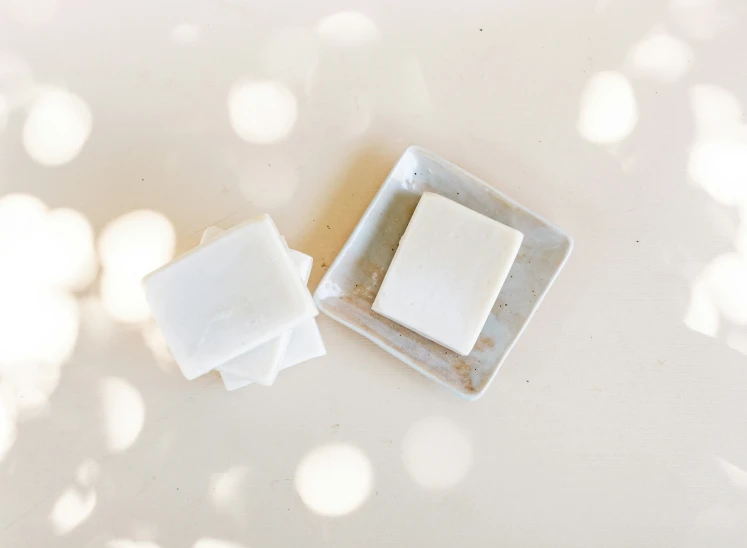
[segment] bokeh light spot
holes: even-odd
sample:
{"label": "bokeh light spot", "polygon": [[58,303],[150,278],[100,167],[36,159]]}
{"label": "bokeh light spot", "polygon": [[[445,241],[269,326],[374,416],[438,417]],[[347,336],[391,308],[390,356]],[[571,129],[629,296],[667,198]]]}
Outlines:
{"label": "bokeh light spot", "polygon": [[28,362],[16,367],[5,369],[2,379],[8,393],[12,392],[19,412],[35,412],[46,408],[49,398],[58,385],[61,374],[59,364],[44,363],[45,362]]}
{"label": "bokeh light spot", "polygon": [[740,125],[743,111],[740,101],[733,93],[717,85],[701,84],[692,87],[689,91],[690,102],[698,132],[707,134],[720,133],[725,130],[729,131]]}
{"label": "bokeh light spot", "polygon": [[135,387],[125,380],[117,378],[105,378],[102,382],[100,387],[103,410],[105,441],[109,451],[116,452],[121,452],[127,449],[135,442],[143,427],[145,416],[145,405],[142,397]]}
{"label": "bokeh light spot", "polygon": [[439,417],[429,417],[416,422],[407,432],[403,441],[402,454],[405,467],[412,478],[420,485],[428,489],[446,489],[456,486],[465,476],[471,467],[473,459],[472,441],[460,426],[450,419]]}
{"label": "bokeh light spot", "polygon": [[93,232],[86,218],[78,212],[70,209],[49,210],[44,203],[31,195],[11,194],[0,199],[0,322],[0,373],[5,397],[13,400],[13,410],[26,413],[44,408],[59,382],[62,366],[74,350],[78,338],[80,313],[77,302],[70,291],[85,288],[95,275],[96,267],[93,245]]}
{"label": "bokeh light spot", "polygon": [[75,299],[67,293],[55,290],[36,287],[26,287],[0,286],[0,331],[3,335],[0,341],[0,367],[29,367],[35,363],[56,366],[61,365],[73,351],[77,338],[79,323],[79,311]]}
{"label": "bokeh light spot", "polygon": [[98,243],[99,256],[103,267],[108,271],[140,280],[144,276],[168,262],[174,255],[176,240],[175,230],[168,218],[159,212],[148,210],[138,210],[123,215],[108,224],[101,233]]}
{"label": "bokeh light spot", "polygon": [[618,72],[612,71],[606,71],[595,74],[588,80],[582,93],[580,103],[580,110],[577,128],[581,136],[592,143],[603,144],[613,144],[623,140],[632,132],[637,122],[637,105],[631,84],[625,76]]}
{"label": "bokeh light spot", "polygon": [[95,278],[97,270],[97,264],[95,255],[93,230],[88,220],[80,213],[71,209],[56,209],[49,212],[46,219],[48,236],[45,241],[44,249],[35,251],[44,257],[44,261],[47,265],[46,272],[50,278],[49,283],[54,286],[66,288],[73,291],[79,291],[85,289]]}
{"label": "bokeh light spot", "polygon": [[747,490],[747,471],[741,468],[721,457],[716,457],[716,461],[719,466],[732,485],[743,490]]}
{"label": "bokeh light spot", "polygon": [[735,135],[731,137],[725,136],[721,137],[705,138],[697,141],[691,152],[689,164],[689,172],[692,179],[717,201],[726,205],[733,205],[747,201],[747,134],[743,137]]}
{"label": "bokeh light spot", "polygon": [[16,233],[26,234],[32,231],[38,225],[42,223],[47,211],[47,207],[42,201],[35,197],[30,195],[17,193],[19,194],[9,194],[0,199],[0,232],[3,236],[0,244],[5,244]]}
{"label": "bokeh light spot", "polygon": [[84,522],[90,516],[96,505],[97,497],[95,491],[89,489],[84,493],[73,487],[68,487],[56,501],[50,515],[50,520],[56,534],[61,536],[67,534]]}
{"label": "bokeh light spot", "polygon": [[325,445],[312,450],[301,461],[296,471],[295,486],[299,495],[308,508],[320,515],[333,517],[345,515],[359,508],[369,496],[373,486],[373,468],[367,456],[359,448],[342,443]]}
{"label": "bokeh light spot", "polygon": [[736,332],[736,331],[728,334],[726,339],[726,343],[728,347],[747,356],[747,332]]}
{"label": "bokeh light spot", "polygon": [[709,286],[709,282],[704,276],[700,276],[693,284],[691,291],[690,301],[685,315],[684,322],[686,326],[695,331],[710,337],[715,337],[718,333],[720,323],[718,310],[711,297]]}
{"label": "bokeh light spot", "polygon": [[102,275],[100,281],[100,289],[101,303],[106,311],[114,320],[125,323],[139,323],[148,320],[151,316],[150,309],[141,283],[139,279],[111,272],[106,270]]}
{"label": "bokeh light spot", "polygon": [[91,458],[87,458],[78,466],[75,472],[75,477],[79,484],[90,488],[99,475],[100,468],[97,462]]}
{"label": "bokeh light spot", "polygon": [[241,139],[254,144],[268,144],[283,140],[289,136],[295,125],[297,117],[297,101],[293,93],[281,83],[274,81],[254,81],[245,79],[236,83],[229,92],[228,107],[231,124],[234,130]]}
{"label": "bokeh light spot", "polygon": [[747,259],[735,253],[720,256],[713,260],[708,266],[705,274],[708,280],[711,293],[714,301],[722,315],[733,323],[740,325],[747,325]]}
{"label": "bokeh light spot", "polygon": [[30,157],[38,163],[48,166],[59,166],[70,162],[80,153],[91,132],[92,122],[92,114],[86,103],[79,97],[63,89],[49,86],[39,88],[33,101],[23,129],[23,144]]}
{"label": "bokeh light spot", "polygon": [[245,466],[235,466],[222,473],[213,474],[210,481],[209,497],[216,508],[225,511],[229,511],[238,507],[241,503],[240,493],[244,492],[245,488],[245,483],[249,469]]}
{"label": "bokeh light spot", "polygon": [[99,237],[98,248],[103,270],[100,282],[101,302],[111,317],[121,322],[136,323],[144,321],[150,317],[150,312],[141,282],[143,277],[166,263],[173,257],[176,243],[176,237],[173,225],[163,214],[148,210],[138,210],[121,216],[107,225]]}
{"label": "bokeh light spot", "polygon": [[640,76],[663,82],[673,82],[682,78],[689,69],[694,59],[694,53],[687,43],[676,38],[662,29],[656,29],[631,48],[628,59],[628,63],[633,72]]}
{"label": "bokeh light spot", "polygon": [[367,16],[359,12],[347,11],[329,15],[320,20],[315,29],[318,36],[326,42],[338,46],[355,46],[377,42],[380,38],[380,33],[375,23]]}

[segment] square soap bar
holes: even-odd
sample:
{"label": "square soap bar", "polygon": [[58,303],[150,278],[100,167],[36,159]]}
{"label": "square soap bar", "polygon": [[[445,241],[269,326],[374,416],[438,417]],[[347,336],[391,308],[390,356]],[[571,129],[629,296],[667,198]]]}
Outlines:
{"label": "square soap bar", "polygon": [[[280,371],[290,367],[325,355],[326,351],[316,320],[312,318],[305,321],[300,325],[292,330],[290,341],[284,357],[280,365]],[[244,376],[224,371],[219,368],[220,373],[226,389],[230,391],[252,384],[252,381]]]}
{"label": "square soap bar", "polygon": [[[232,359],[221,365],[218,369],[222,374],[227,373],[241,376],[253,382],[268,386],[272,385],[280,369],[280,365],[290,341],[291,331],[289,330],[272,340]],[[287,244],[281,235],[283,243],[297,268],[311,270],[311,257],[287,249]],[[199,245],[206,245],[226,231],[212,225],[205,230]]]}
{"label": "square soap bar", "polygon": [[248,221],[220,235],[209,245],[199,247],[145,277],[144,283],[146,294],[152,313],[185,377],[193,379],[256,347],[268,342],[317,314],[317,310],[290,257],[270,216],[264,215]]}
{"label": "square soap bar", "polygon": [[[274,382],[280,369],[291,340],[292,333],[301,328],[309,322],[315,322],[314,318],[310,318],[291,330],[286,331],[276,338],[252,350],[234,358],[221,365],[218,369],[222,374],[239,375],[249,381],[267,386],[271,386]],[[306,284],[310,275],[313,259],[309,256],[294,250],[287,249],[287,253],[293,261],[304,284]]]}
{"label": "square soap bar", "polygon": [[523,237],[522,233],[435,193],[425,192],[420,199],[371,308],[378,313],[461,355],[468,355],[474,346],[519,250]]}
{"label": "square soap bar", "polygon": [[[327,354],[314,317],[306,320],[290,331],[252,351],[237,357],[218,368],[227,390],[234,390],[255,382],[266,385],[272,384],[279,370]],[[296,266],[304,284],[308,283],[314,259],[307,255],[292,249],[288,249],[288,253]],[[274,361],[272,371],[271,382],[264,382],[253,372],[258,369],[271,367],[270,361]],[[263,349],[277,348],[282,346],[284,353],[274,362],[275,358],[267,359],[267,355],[262,353]],[[211,226],[203,235],[203,242],[219,234],[222,230]]]}

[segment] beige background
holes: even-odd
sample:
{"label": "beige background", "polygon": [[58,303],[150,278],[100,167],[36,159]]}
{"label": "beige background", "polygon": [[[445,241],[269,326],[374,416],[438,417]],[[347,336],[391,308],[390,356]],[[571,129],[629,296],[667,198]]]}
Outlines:
{"label": "beige background", "polygon": [[[743,109],[747,96],[747,7],[741,0],[516,0],[457,2],[262,2],[251,0],[172,1],[0,0],[0,545],[9,547],[220,548],[282,546],[738,547],[747,539],[747,139]],[[575,253],[484,398],[472,404],[460,400],[345,328],[321,317],[328,356],[283,372],[272,389],[254,386],[227,394],[215,374],[187,383],[175,368],[141,304],[136,279],[174,254],[193,247],[209,224],[226,228],[258,212],[269,211],[292,246],[314,256],[313,288],[398,156],[412,142],[442,154],[569,231],[575,237]]]}

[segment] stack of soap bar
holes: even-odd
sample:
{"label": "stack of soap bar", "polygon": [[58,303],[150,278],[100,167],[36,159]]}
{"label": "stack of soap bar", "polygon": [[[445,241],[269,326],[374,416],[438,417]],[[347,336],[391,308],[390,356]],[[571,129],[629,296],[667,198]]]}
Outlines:
{"label": "stack of soap bar", "polygon": [[[223,368],[252,382],[271,384],[283,362],[293,331],[315,317],[317,310],[295,261],[269,216],[263,215],[222,233],[211,228],[203,245],[147,276],[144,285],[151,311],[184,375],[190,380],[211,370]],[[309,263],[310,259],[304,255],[300,263]]]}
{"label": "stack of soap bar", "polygon": [[372,307],[378,313],[461,355],[468,355],[474,346],[520,248],[523,237],[522,233],[437,194],[426,192],[421,198],[404,234]]}
{"label": "stack of soap bar", "polygon": [[[266,343],[258,348],[236,357],[217,368],[228,390],[233,390],[253,383],[272,385],[279,371],[295,365],[326,354],[326,349],[314,317],[304,321],[292,330],[287,331],[272,341]],[[295,265],[304,284],[308,283],[313,263],[313,258],[295,250],[289,249],[282,235],[282,241]],[[202,235],[201,245],[205,245],[225,231],[216,227],[209,227]]]}

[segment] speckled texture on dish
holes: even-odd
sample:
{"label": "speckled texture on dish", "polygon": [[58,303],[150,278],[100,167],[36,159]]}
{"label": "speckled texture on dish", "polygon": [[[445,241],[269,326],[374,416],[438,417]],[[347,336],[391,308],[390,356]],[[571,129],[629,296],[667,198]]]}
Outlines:
{"label": "speckled texture on dish", "polygon": [[[572,240],[566,233],[460,168],[433,154],[417,147],[409,147],[387,178],[316,290],[315,300],[321,311],[368,338],[415,369],[469,399],[477,399],[485,391],[571,252]],[[435,192],[521,231],[524,239],[514,264],[472,352],[463,357],[373,312],[371,307],[387,269],[421,195],[426,191]]]}

